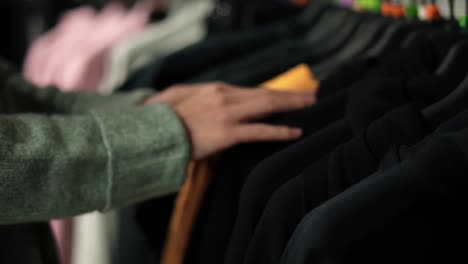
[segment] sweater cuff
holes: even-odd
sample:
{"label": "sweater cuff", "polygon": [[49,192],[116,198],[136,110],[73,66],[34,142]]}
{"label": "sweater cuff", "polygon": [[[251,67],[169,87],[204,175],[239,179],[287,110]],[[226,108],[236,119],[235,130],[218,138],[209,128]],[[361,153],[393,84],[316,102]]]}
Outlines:
{"label": "sweater cuff", "polygon": [[107,151],[107,182],[105,210],[126,205],[159,196],[167,195],[177,192],[185,180],[190,153],[190,148],[185,128],[178,117],[171,108],[163,104],[157,104],[145,107],[141,107],[130,111],[122,111],[109,113],[96,111],[91,111],[100,128],[103,142]]}

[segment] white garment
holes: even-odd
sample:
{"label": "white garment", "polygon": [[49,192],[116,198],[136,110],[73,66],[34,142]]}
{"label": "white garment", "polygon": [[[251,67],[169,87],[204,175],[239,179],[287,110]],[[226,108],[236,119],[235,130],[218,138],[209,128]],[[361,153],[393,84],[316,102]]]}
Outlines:
{"label": "white garment", "polygon": [[160,58],[199,41],[203,39],[207,33],[205,19],[210,15],[214,8],[214,3],[210,0],[197,0],[195,1],[190,1],[182,5],[178,4],[177,11],[171,12],[167,18],[162,21],[149,26],[145,30],[114,47],[111,51],[106,64],[103,80],[99,88],[99,93],[109,94],[125,82],[129,75],[152,60]]}
{"label": "white garment", "polygon": [[95,212],[79,216],[74,218],[74,231],[72,257],[72,263],[75,264],[112,264],[112,252],[116,247],[115,242],[118,236],[117,223],[117,218],[114,212],[110,212],[105,214]]}

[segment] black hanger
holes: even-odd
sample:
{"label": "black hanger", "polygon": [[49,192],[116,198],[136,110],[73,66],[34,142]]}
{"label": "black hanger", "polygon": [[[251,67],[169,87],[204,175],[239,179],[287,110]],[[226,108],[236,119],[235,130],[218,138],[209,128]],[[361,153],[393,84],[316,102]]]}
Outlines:
{"label": "black hanger", "polygon": [[468,71],[466,67],[468,59],[468,41],[464,40],[466,41],[459,42],[454,46],[452,47],[447,56],[439,67],[436,72],[437,75],[441,75],[450,76],[456,80],[462,81]]}
{"label": "black hanger", "polygon": [[[316,0],[310,2],[307,8],[299,16],[296,21],[298,26],[304,30],[303,37],[304,41],[312,46],[315,46],[324,42],[325,41],[332,41],[335,36],[337,31],[340,31],[339,27],[349,21],[349,12],[332,4],[327,0]],[[320,46],[318,46],[319,50]]]}
{"label": "black hanger", "polygon": [[[327,59],[338,50],[342,49],[342,48],[357,31],[364,22],[366,16],[356,14],[356,13],[346,9],[341,9],[340,12],[341,16],[335,16],[335,13],[331,18],[336,21],[341,20],[334,28],[326,26],[323,28],[316,30],[312,30],[303,38],[306,45],[310,47],[309,54],[306,59],[308,61],[312,61],[316,62],[325,59]],[[316,38],[321,35],[326,36],[322,38]],[[321,33],[322,31],[326,31],[326,33]]]}
{"label": "black hanger", "polygon": [[356,26],[357,21],[353,22],[352,13],[348,10],[341,8],[334,7],[336,8],[326,10],[323,15],[321,20],[317,22],[314,26],[308,29],[303,36],[304,41],[308,46],[313,47],[313,49],[317,54],[324,53],[323,48],[323,43],[328,43],[332,46],[336,39],[340,39],[340,36],[347,36],[353,31]]}
{"label": "black hanger", "polygon": [[[427,24],[418,20],[395,20],[389,28],[386,33],[374,46],[374,47],[365,54],[370,57],[378,57],[388,53],[402,46],[402,44],[407,37],[412,33],[422,29],[427,26]],[[416,1],[414,0],[411,2],[416,6]]]}
{"label": "black hanger", "polygon": [[388,53],[392,50],[399,48],[402,44],[407,36],[416,30],[423,28],[424,26],[421,22],[417,21],[394,21],[389,27],[387,31],[373,47],[366,52],[366,55],[370,57],[378,57]]}
{"label": "black hanger", "polygon": [[328,9],[332,8],[336,8],[332,5],[328,3],[330,2],[323,0],[318,0],[314,1],[310,1],[310,2],[307,7],[299,16],[297,20],[297,23],[307,26],[310,26],[314,24],[318,20],[322,17],[323,13]]}
{"label": "black hanger", "polygon": [[[453,46],[457,43],[466,39],[465,35],[455,31],[453,29],[454,22],[450,20],[448,21],[440,20],[442,21],[428,22],[424,23],[425,25],[419,30],[410,33],[404,41],[403,48],[417,50],[417,47],[422,47],[428,49],[428,46],[432,50],[430,56],[434,57],[434,61],[439,62],[435,65],[433,70],[439,68],[439,72],[447,72],[447,70],[443,70],[438,67],[447,57]],[[453,12],[453,5],[449,5],[450,12]],[[449,17],[453,17],[452,13]],[[446,62],[445,65],[449,65]]]}
{"label": "black hanger", "polygon": [[350,40],[347,41],[347,44],[336,57],[340,60],[345,60],[352,57],[357,55],[361,55],[367,50],[373,47],[380,39],[384,34],[392,28],[390,26],[393,21],[391,19],[379,16],[372,15],[365,20],[361,27],[357,29],[355,33]]}
{"label": "black hanger", "polygon": [[343,42],[339,49],[335,49],[328,57],[326,61],[314,67],[314,71],[319,79],[325,78],[344,62],[358,56],[362,56],[366,50],[371,48],[386,31],[391,21],[390,19],[379,16],[368,14],[359,14],[363,20],[351,36],[343,40]]}
{"label": "black hanger", "polygon": [[[466,32],[458,30],[454,30],[453,25],[454,18],[453,9],[453,2],[449,0],[450,19],[448,24],[449,26],[444,28],[447,30],[434,33],[429,37],[433,43],[434,46],[440,51],[445,49],[450,48],[450,52],[448,54],[444,59],[442,63],[439,67],[436,72],[439,75],[449,75],[457,81],[461,82],[465,76],[468,71],[465,70],[467,58],[466,55],[468,52],[464,45],[468,39],[468,35]],[[456,43],[460,43],[460,45],[455,45]]]}
{"label": "black hanger", "polygon": [[[419,43],[420,39],[425,38],[429,36],[433,33],[436,32],[440,32],[446,30],[448,25],[447,21],[440,20],[442,21],[438,21],[424,22],[424,27],[419,30],[413,32],[408,35],[403,43],[403,47],[411,47],[415,46],[416,43]],[[430,1],[420,0],[420,4],[425,4],[429,2]],[[451,10],[450,7],[449,5],[449,10]]]}
{"label": "black hanger", "polygon": [[[468,77],[466,77],[467,69],[466,68],[466,63],[468,60],[468,40],[455,45],[449,53],[446,59],[437,71],[438,74],[442,74],[449,72],[451,77],[455,81],[459,79],[463,80],[460,85],[445,98],[423,110],[423,115],[430,126],[434,128],[438,126],[443,122],[464,109],[466,109],[468,105]],[[465,76],[464,80],[462,76]]]}

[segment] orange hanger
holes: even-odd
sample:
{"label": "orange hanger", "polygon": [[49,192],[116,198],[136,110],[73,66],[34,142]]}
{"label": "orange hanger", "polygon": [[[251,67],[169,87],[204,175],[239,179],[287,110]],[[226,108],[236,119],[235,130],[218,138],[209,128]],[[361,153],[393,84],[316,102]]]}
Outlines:
{"label": "orange hanger", "polygon": [[391,14],[392,6],[393,4],[387,1],[386,1],[382,3],[381,8],[381,15],[384,16],[390,16]]}
{"label": "orange hanger", "polygon": [[402,5],[400,4],[393,4],[391,11],[391,16],[394,18],[403,18],[405,15],[405,11]]}
{"label": "orange hanger", "polygon": [[426,15],[428,20],[431,21],[440,20],[441,18],[440,11],[437,5],[433,3],[429,3],[431,4],[426,5]]}

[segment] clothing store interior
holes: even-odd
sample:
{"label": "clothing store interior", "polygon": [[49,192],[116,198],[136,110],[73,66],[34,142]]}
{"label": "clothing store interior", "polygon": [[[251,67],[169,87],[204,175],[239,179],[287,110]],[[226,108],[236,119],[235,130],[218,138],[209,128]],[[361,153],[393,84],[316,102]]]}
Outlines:
{"label": "clothing store interior", "polygon": [[[0,263],[49,264],[332,264],[468,263],[468,179],[468,0],[140,0],[126,1],[92,0],[1,0],[0,70],[0,185]],[[314,102],[303,108],[261,117],[264,124],[299,128],[302,136],[292,140],[243,142],[202,159],[189,158],[189,143],[181,144],[183,125],[170,121],[177,116],[161,103],[151,109],[135,110],[127,104],[132,96],[141,92],[162,93],[175,86],[187,87],[187,98],[203,84],[227,85],[285,95],[306,93],[314,95]],[[103,98],[114,98],[107,111],[99,110]],[[79,94],[80,102],[69,99]],[[162,113],[153,119],[150,113]]]}

